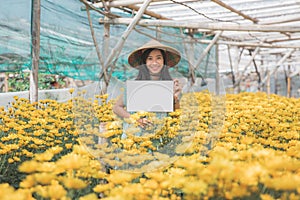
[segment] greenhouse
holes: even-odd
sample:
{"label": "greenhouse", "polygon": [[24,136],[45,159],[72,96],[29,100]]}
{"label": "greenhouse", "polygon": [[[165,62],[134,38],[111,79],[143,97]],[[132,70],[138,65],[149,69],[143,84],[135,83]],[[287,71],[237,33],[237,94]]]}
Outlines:
{"label": "greenhouse", "polygon": [[[277,1],[273,0],[206,0],[42,0],[18,0],[2,2],[0,11],[0,199],[195,199],[300,199],[300,17],[300,2],[296,0]],[[153,87],[155,75],[147,63],[158,48],[170,78],[164,78],[163,72],[159,71],[160,81],[171,80],[172,84],[168,90],[159,85],[160,94],[143,92],[144,101],[156,100],[160,101],[147,110],[127,110],[133,95],[129,91],[128,82],[146,80],[140,79],[143,67],[147,70]],[[170,109],[166,112],[160,110],[170,91]],[[162,46],[142,49],[150,41]],[[140,63],[135,67],[131,58],[135,52]],[[176,83],[180,94],[176,93]]]}

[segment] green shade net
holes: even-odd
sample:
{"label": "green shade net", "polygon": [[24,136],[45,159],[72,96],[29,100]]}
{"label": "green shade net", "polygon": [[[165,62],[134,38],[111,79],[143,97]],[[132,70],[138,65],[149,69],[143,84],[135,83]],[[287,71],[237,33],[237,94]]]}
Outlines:
{"label": "green shade net", "polygon": [[[40,59],[39,72],[43,73],[56,74],[69,77],[80,80],[98,80],[102,67],[99,61],[93,41],[86,11],[83,9],[84,5],[78,0],[67,0],[63,1],[55,0],[42,0],[41,4]],[[27,0],[3,1],[0,8],[0,72],[20,72],[31,68],[31,3]],[[128,65],[127,60],[128,53],[150,40],[150,36],[155,38],[158,33],[157,28],[153,27],[142,27],[138,26],[128,37],[125,42],[121,52],[113,61],[108,70],[113,76],[120,80],[126,80],[136,76],[137,72]],[[187,58],[184,51],[184,39],[186,35],[181,33],[180,29],[172,28],[160,28],[159,33],[159,37],[163,43],[177,48],[183,55],[180,63],[172,70],[173,74],[179,73],[185,77],[189,77],[189,70]],[[215,60],[215,50],[212,49],[195,72],[205,77],[214,76],[216,67]],[[100,53],[103,54],[103,25],[98,23],[98,19],[104,16],[94,11],[90,11],[93,27],[99,48]],[[126,25],[111,25],[110,30],[109,53],[113,50],[123,33],[127,27]],[[206,45],[201,45],[195,42],[195,59],[198,59]],[[199,38],[203,38],[203,34],[194,35],[195,39]],[[128,15],[120,10],[118,15]],[[112,66],[114,66],[112,72],[110,72]],[[103,58],[107,57],[102,55]]]}
{"label": "green shade net", "polygon": [[[103,109],[104,101],[97,99],[96,95],[101,94],[103,81],[98,79],[103,67],[99,61],[93,40],[86,11],[82,9],[84,5],[78,0],[41,0],[40,56],[39,72],[65,76],[80,80],[92,80],[94,83],[80,88],[75,95],[74,104],[75,123],[80,133],[81,141],[94,156],[114,169],[144,172],[166,166],[173,162],[190,144],[199,124],[199,119],[203,118],[199,112],[199,106],[198,97],[192,92],[206,90],[213,94],[206,96],[211,103],[206,109],[212,110],[211,123],[207,122],[209,129],[209,136],[219,132],[223,117],[222,113],[224,106],[222,96],[215,95],[216,82],[209,82],[205,85],[199,84],[194,88],[190,88],[187,80],[183,89],[184,94],[181,100],[181,105],[183,111],[175,123],[169,121],[171,117],[157,118],[153,117],[155,124],[148,135],[154,138],[153,149],[153,155],[148,153],[141,155],[130,150],[126,152],[119,148],[114,148],[114,141],[106,137],[107,143],[99,143],[99,138],[103,139],[101,134],[110,133],[107,126],[104,130],[100,130],[104,122],[118,124],[118,119],[102,119],[98,115],[102,113],[107,113],[111,116],[111,109]],[[113,100],[119,96],[126,80],[135,78],[138,71],[129,66],[127,60],[129,53],[153,38],[158,38],[161,43],[174,47],[181,53],[181,61],[170,70],[172,77],[186,80],[191,76],[191,68],[193,70],[195,78],[214,79],[216,70],[215,49],[214,47],[202,61],[199,66],[194,67],[206,46],[196,41],[200,39],[212,39],[201,34],[195,34],[191,36],[185,35],[184,30],[168,27],[146,27],[136,26],[126,39],[122,35],[127,29],[127,25],[111,25],[109,33],[108,50],[105,56],[103,46],[104,26],[98,22],[102,15],[94,11],[90,11],[93,27],[100,53],[104,63],[112,52],[117,52],[108,67],[108,74],[113,74],[107,90],[109,94],[108,100]],[[27,0],[3,1],[0,8],[0,72],[20,72],[31,69],[31,3]],[[179,136],[160,137],[158,142],[155,134],[164,135],[172,130]],[[121,51],[115,49],[123,38],[124,40]],[[127,13],[112,9],[113,12],[126,17]],[[118,130],[111,131],[121,133],[128,130],[117,126]],[[132,158],[142,158],[142,162],[131,163]],[[207,138],[207,150],[211,147],[211,139]],[[181,129],[177,131],[177,121]],[[176,152],[178,145],[181,150]],[[126,140],[121,140],[125,146]],[[103,148],[98,145],[108,145]],[[120,124],[125,124],[121,120]]]}

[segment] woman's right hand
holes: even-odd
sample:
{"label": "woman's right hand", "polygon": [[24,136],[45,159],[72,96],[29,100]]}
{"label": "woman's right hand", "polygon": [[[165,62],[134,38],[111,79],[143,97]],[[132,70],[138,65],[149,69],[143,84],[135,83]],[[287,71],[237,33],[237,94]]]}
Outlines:
{"label": "woman's right hand", "polygon": [[145,128],[148,126],[154,125],[153,124],[149,119],[145,118],[141,118],[137,120],[138,123],[140,127],[144,129]]}

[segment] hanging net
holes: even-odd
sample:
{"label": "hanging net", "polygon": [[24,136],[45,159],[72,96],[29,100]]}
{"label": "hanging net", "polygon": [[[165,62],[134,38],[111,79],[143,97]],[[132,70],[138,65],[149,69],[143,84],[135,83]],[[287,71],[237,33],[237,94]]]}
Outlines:
{"label": "hanging net", "polygon": [[[123,170],[134,172],[143,172],[157,170],[168,166],[181,155],[198,153],[200,157],[212,148],[223,123],[225,106],[224,102],[225,90],[216,73],[216,53],[213,47],[200,63],[197,62],[207,45],[201,44],[196,40],[212,38],[199,33],[190,38],[181,29],[164,27],[159,28],[137,26],[126,39],[121,49],[117,49],[118,53],[107,66],[104,66],[105,60],[119,43],[122,34],[128,27],[124,25],[110,25],[110,38],[107,44],[102,41],[104,26],[98,23],[99,14],[95,12],[90,12],[94,31],[99,49],[95,48],[86,12],[82,8],[83,4],[78,1],[43,0],[41,4],[41,14],[40,59],[39,72],[60,75],[79,80],[91,80],[93,84],[77,89],[73,101],[74,122],[80,135],[80,141],[93,156],[109,169]],[[149,112],[139,112],[133,113],[131,118],[127,120],[120,118],[113,112],[112,108],[118,98],[124,93],[126,81],[134,79],[137,75],[138,71],[129,66],[127,59],[130,52],[143,44],[151,38],[157,38],[163,43],[177,49],[181,54],[181,60],[177,65],[170,69],[171,76],[179,80],[183,88],[180,100],[181,108],[162,116]],[[31,5],[24,0],[9,2],[7,1],[1,4],[0,21],[0,72],[20,72],[31,69]],[[152,125],[142,130],[135,122],[140,116],[147,117]],[[104,67],[107,67],[106,73],[109,77],[107,89],[101,76],[104,71]],[[104,51],[105,44],[109,52]],[[101,61],[96,51],[100,52]],[[120,15],[128,15],[121,12]],[[190,50],[192,43],[193,51]]]}

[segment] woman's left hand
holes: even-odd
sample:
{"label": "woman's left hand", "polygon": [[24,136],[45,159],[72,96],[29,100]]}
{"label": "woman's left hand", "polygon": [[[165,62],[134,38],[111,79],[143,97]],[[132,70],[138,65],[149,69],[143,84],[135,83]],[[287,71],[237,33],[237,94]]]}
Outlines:
{"label": "woman's left hand", "polygon": [[182,87],[178,79],[174,79],[173,82],[174,80],[174,97],[179,98],[180,95],[182,90]]}

